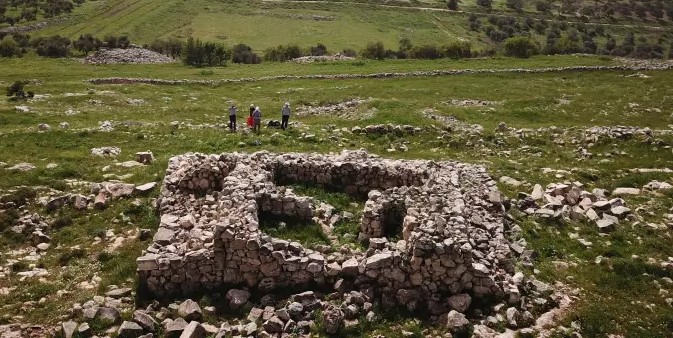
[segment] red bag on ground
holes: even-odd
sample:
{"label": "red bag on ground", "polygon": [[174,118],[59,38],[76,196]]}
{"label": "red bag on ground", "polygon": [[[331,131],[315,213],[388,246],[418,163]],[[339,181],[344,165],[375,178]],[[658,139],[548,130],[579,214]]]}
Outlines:
{"label": "red bag on ground", "polygon": [[249,116],[247,119],[247,125],[251,127],[253,126],[253,120],[252,116]]}

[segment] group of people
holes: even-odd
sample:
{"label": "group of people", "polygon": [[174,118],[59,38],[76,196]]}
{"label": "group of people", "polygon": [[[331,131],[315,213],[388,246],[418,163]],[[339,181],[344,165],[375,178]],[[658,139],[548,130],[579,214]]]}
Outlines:
{"label": "group of people", "polygon": [[[262,115],[261,111],[259,107],[251,103],[249,110],[249,116],[246,124],[256,132],[259,132],[261,125],[261,121]],[[284,130],[287,128],[291,112],[290,105],[287,101],[281,109],[281,122],[280,127]],[[233,132],[237,130],[237,117],[238,109],[233,103],[229,109],[229,129]]]}

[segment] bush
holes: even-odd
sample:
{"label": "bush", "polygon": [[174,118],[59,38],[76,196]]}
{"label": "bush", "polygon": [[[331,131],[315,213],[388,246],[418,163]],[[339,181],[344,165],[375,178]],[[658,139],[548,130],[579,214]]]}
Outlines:
{"label": "bush", "polygon": [[509,8],[518,12],[521,12],[523,8],[523,0],[507,0],[506,2],[506,6]]}
{"label": "bush", "polygon": [[49,57],[54,58],[65,57],[69,55],[71,41],[67,38],[57,35],[46,38],[38,38],[34,40],[33,45],[36,49],[37,54],[41,56]]}
{"label": "bush", "polygon": [[504,47],[505,55],[515,57],[524,58],[528,58],[539,53],[539,49],[536,43],[531,39],[526,37],[518,36],[519,37],[508,38],[504,43]]}
{"label": "bush", "polygon": [[477,0],[477,5],[478,5],[487,9],[491,9],[492,5],[492,0]]}
{"label": "bush", "polygon": [[178,39],[174,38],[169,38],[168,40],[164,40],[158,39],[154,41],[150,44],[146,46],[146,48],[156,52],[162,54],[169,56],[173,58],[178,58],[182,57],[184,42]]}
{"label": "bush", "polygon": [[413,44],[409,38],[402,38],[399,42],[399,46],[397,54],[397,58],[404,59],[409,58],[410,56],[411,49],[413,48]]}
{"label": "bush", "polygon": [[264,54],[264,60],[271,61],[275,61],[282,62],[298,58],[303,56],[300,47],[296,45],[278,45],[280,46],[268,48]]}
{"label": "bush", "polygon": [[447,8],[451,10],[457,10],[458,8],[458,0],[448,0],[447,3]]}
{"label": "bush", "polygon": [[118,48],[125,49],[129,47],[131,43],[127,36],[121,36],[119,37],[115,36],[109,35],[104,37],[104,43],[105,47],[110,48]]}
{"label": "bush", "polygon": [[544,13],[550,12],[552,8],[550,3],[547,1],[539,1],[535,3],[535,7],[537,11]]}
{"label": "bush", "polygon": [[385,58],[386,52],[383,43],[379,41],[380,42],[372,42],[368,43],[364,49],[360,53],[363,58],[370,59],[374,59],[381,60]]}
{"label": "bush", "polygon": [[468,42],[455,42],[450,44],[443,47],[442,50],[442,55],[445,57],[451,58],[453,59],[468,58],[472,56],[471,47]]}
{"label": "bush", "polygon": [[0,57],[15,57],[13,56],[21,57],[21,50],[17,42],[11,36],[7,35],[0,41]]}
{"label": "bush", "polygon": [[355,50],[348,48],[347,48],[342,51],[342,55],[349,57],[355,57],[357,56],[357,52]]}
{"label": "bush", "polygon": [[328,52],[327,48],[324,44],[318,43],[317,46],[313,47],[310,48],[309,53],[312,56],[323,56],[328,54]]}
{"label": "bush", "polygon": [[421,46],[417,46],[412,48],[410,52],[411,58],[418,59],[437,59],[441,57],[440,53],[435,45],[425,45]]}
{"label": "bush", "polygon": [[230,56],[224,45],[208,42],[204,43],[198,39],[195,40],[190,37],[185,46],[184,51],[183,64],[196,67],[213,66],[221,66],[226,65],[226,60],[228,60]]}
{"label": "bush", "polygon": [[[12,101],[21,100],[26,100],[31,97],[30,92],[28,94],[24,91],[24,87],[27,82],[21,81],[16,81],[7,88],[7,95]],[[20,201],[25,203],[25,199]],[[17,205],[22,205],[22,203],[17,203]],[[19,202],[17,201],[13,201],[14,203]]]}
{"label": "bush", "polygon": [[261,58],[256,54],[252,50],[249,46],[243,44],[239,44],[233,47],[233,51],[232,62],[236,63],[251,64],[257,64],[261,63]]}
{"label": "bush", "polygon": [[86,34],[84,35],[80,35],[79,39],[73,43],[73,47],[86,55],[87,54],[92,51],[98,50],[101,47],[102,43],[100,40],[94,37],[90,34]]}

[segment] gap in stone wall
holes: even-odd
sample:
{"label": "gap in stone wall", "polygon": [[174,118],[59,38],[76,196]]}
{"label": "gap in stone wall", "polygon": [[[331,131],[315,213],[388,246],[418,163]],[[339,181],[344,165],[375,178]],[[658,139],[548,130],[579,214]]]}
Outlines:
{"label": "gap in stone wall", "polygon": [[396,242],[402,238],[403,226],[403,221],[406,214],[406,207],[403,202],[393,202],[386,205],[385,206],[382,213],[382,219],[383,233],[384,237],[388,239],[389,242]]}

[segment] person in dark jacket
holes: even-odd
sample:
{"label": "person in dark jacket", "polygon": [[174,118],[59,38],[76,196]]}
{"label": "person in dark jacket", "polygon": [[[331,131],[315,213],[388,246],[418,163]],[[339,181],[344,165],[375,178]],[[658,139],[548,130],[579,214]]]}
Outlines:
{"label": "person in dark jacket", "polygon": [[249,109],[250,115],[248,116],[252,117],[254,110],[255,112],[255,108],[254,104],[251,104]]}
{"label": "person in dark jacket", "polygon": [[232,132],[236,131],[236,123],[237,107],[233,104],[232,104],[229,109],[229,128]]}
{"label": "person in dark jacket", "polygon": [[253,130],[258,133],[259,133],[261,126],[261,119],[262,115],[260,110],[259,107],[255,107],[255,108],[252,115],[253,121]]}

